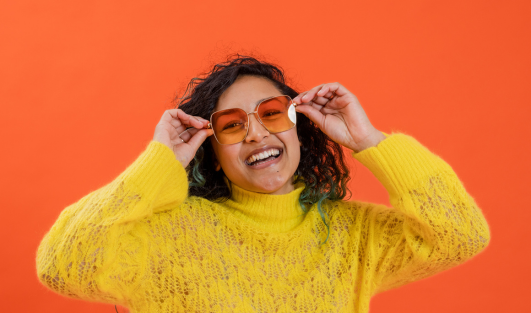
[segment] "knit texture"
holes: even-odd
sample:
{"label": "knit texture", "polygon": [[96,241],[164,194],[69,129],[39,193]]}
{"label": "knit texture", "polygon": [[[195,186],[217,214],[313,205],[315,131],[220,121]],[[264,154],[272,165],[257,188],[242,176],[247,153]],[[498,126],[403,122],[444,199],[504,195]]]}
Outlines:
{"label": "knit texture", "polygon": [[38,277],[44,285],[63,295],[80,299],[118,304],[129,308],[131,312],[317,312],[368,312],[371,295],[444,271],[466,261],[486,247],[490,239],[488,225],[473,199],[467,193],[450,166],[408,135],[392,134],[379,144],[353,155],[372,172],[388,191],[392,208],[383,205],[354,201],[328,201],[322,205],[329,217],[330,235],[327,243],[321,244],[327,236],[327,230],[315,205],[305,214],[299,205],[298,198],[305,185],[298,185],[294,191],[285,195],[269,195],[250,192],[234,186],[231,199],[221,204],[196,197],[187,197],[188,184],[186,172],[169,148],[158,142],[152,142],[133,164],[110,184],[86,196],[63,211],[38,248],[37,259]]}

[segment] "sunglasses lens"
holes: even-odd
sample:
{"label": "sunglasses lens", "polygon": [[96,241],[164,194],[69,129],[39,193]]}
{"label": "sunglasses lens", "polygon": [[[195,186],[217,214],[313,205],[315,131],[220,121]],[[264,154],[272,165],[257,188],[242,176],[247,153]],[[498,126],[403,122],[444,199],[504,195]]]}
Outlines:
{"label": "sunglasses lens", "polygon": [[226,109],[228,110],[218,111],[212,115],[212,123],[215,136],[219,143],[224,144],[232,144],[240,142],[244,139],[247,133],[247,123],[248,121],[246,112],[241,109]]}
{"label": "sunglasses lens", "polygon": [[282,132],[290,129],[295,126],[296,118],[295,107],[290,104],[290,98],[286,96],[280,96],[261,102],[258,108],[258,114],[263,124],[269,132],[274,133]]}

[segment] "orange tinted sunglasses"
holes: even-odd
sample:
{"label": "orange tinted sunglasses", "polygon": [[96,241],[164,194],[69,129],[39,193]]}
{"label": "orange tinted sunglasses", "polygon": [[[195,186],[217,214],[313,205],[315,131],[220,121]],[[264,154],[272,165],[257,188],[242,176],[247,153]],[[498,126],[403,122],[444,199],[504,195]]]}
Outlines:
{"label": "orange tinted sunglasses", "polygon": [[226,145],[235,144],[243,141],[247,136],[250,122],[249,115],[254,114],[256,118],[264,127],[269,133],[278,133],[286,131],[292,128],[296,125],[296,113],[295,109],[296,103],[287,95],[275,96],[261,100],[257,105],[255,111],[247,113],[243,109],[237,108],[225,109],[211,113],[210,122],[207,127],[213,129],[215,138],[219,144]]}

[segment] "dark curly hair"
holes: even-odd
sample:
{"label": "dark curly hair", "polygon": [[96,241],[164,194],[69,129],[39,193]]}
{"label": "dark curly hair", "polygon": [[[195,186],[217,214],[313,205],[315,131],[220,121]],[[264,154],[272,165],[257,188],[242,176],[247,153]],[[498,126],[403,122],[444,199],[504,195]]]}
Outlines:
{"label": "dark curly hair", "polygon": [[[301,159],[295,174],[295,183],[304,182],[305,188],[300,195],[299,202],[304,212],[308,212],[312,204],[317,204],[318,210],[328,230],[330,229],[321,206],[323,201],[344,199],[348,192],[347,183],[350,179],[348,168],[345,163],[342,147],[328,138],[311,120],[301,113],[297,113],[297,123],[296,127],[299,140],[302,144],[300,153]],[[200,77],[193,78],[189,83],[183,96],[175,99],[176,106],[188,114],[201,117],[208,120],[223,92],[235,82],[239,76],[256,76],[265,78],[272,82],[280,92],[293,98],[299,93],[287,85],[282,69],[272,64],[260,61],[252,57],[237,54],[229,57],[227,61],[214,65],[211,71]],[[205,140],[193,159],[189,164],[187,169],[189,182],[189,195],[202,197],[212,201],[221,202],[226,201],[231,195],[230,184],[225,184],[223,169],[216,171],[213,160],[205,160],[205,156],[213,156],[214,152],[210,140]]]}

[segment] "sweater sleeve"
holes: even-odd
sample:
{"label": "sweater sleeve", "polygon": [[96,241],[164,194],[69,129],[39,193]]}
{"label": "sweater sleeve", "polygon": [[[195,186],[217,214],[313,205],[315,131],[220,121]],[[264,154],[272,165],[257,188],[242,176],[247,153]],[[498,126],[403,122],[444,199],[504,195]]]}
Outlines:
{"label": "sweater sleeve", "polygon": [[359,152],[353,156],[370,170],[388,191],[392,208],[377,206],[369,212],[368,259],[370,270],[373,271],[372,293],[376,293],[415,281],[453,267],[476,255],[488,245],[490,238],[489,227],[482,213],[471,196],[466,192],[462,184],[450,166],[411,137],[403,134],[392,134],[374,147]]}
{"label": "sweater sleeve", "polygon": [[66,296],[87,300],[125,304],[125,295],[138,286],[143,271],[137,260],[147,248],[135,234],[135,228],[140,220],[159,212],[173,208],[181,203],[187,197],[188,183],[185,170],[168,147],[158,142],[151,142],[146,149],[125,171],[109,184],[91,193],[62,211],[59,217],[42,241],[37,252],[37,271],[40,281],[46,286],[56,292]]}

